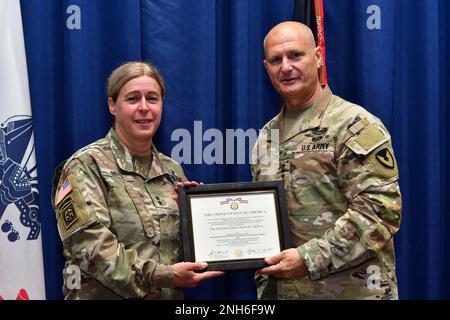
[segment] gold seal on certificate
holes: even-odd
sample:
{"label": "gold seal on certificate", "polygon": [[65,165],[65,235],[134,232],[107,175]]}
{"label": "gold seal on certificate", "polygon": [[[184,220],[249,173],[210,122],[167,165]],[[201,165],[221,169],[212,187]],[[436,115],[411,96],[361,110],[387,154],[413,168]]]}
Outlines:
{"label": "gold seal on certificate", "polygon": [[208,270],[256,269],[265,266],[264,257],[274,255],[290,246],[290,241],[284,192],[284,187],[282,181],[266,181],[260,182],[227,183],[202,185],[192,187],[180,187],[180,207],[184,255],[184,261],[204,261],[208,263]]}

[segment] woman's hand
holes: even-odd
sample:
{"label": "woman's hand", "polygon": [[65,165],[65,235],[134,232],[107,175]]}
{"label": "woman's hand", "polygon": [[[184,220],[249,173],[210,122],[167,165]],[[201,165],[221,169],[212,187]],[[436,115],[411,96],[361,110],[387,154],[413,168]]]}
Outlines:
{"label": "woman's hand", "polygon": [[203,184],[204,183],[199,183],[195,181],[188,181],[184,182],[178,182],[175,184],[174,191],[176,192],[173,196],[172,194],[172,199],[173,199],[178,202],[179,200],[179,188],[182,186],[188,187],[189,186],[195,186]]}
{"label": "woman's hand", "polygon": [[205,280],[213,278],[224,275],[224,271],[218,271],[196,272],[197,271],[201,271],[207,267],[207,263],[203,262],[181,262],[173,265],[174,273],[174,283],[175,287],[184,287],[191,288],[197,286],[201,282]]}

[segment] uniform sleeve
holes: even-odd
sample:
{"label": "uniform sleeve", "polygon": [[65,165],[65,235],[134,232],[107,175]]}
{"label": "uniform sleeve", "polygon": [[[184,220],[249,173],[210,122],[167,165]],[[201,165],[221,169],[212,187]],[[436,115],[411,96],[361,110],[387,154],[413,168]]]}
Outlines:
{"label": "uniform sleeve", "polygon": [[141,260],[134,249],[125,249],[124,244],[119,242],[115,234],[110,230],[114,228],[111,223],[107,201],[105,184],[99,174],[89,166],[76,159],[65,165],[60,175],[59,182],[55,187],[52,196],[52,200],[58,224],[58,228],[64,247],[64,254],[70,263],[78,265],[83,272],[94,278],[119,295],[126,298],[144,297],[150,287],[173,287],[173,272],[171,266],[159,265],[153,260]]}
{"label": "uniform sleeve", "polygon": [[349,128],[344,141],[337,157],[337,171],[339,187],[349,203],[347,212],[338,219],[333,228],[327,230],[321,238],[314,238],[298,248],[299,254],[303,259],[309,271],[310,279],[315,280],[328,276],[333,273],[350,268],[376,256],[378,252],[384,248],[398,230],[401,222],[401,196],[398,181],[398,170],[389,135],[381,123],[369,123],[366,118]]}

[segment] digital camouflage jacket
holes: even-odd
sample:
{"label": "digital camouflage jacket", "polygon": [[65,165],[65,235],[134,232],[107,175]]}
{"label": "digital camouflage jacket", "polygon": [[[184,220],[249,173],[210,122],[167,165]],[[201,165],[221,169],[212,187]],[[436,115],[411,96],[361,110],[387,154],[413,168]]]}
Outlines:
{"label": "digital camouflage jacket", "polygon": [[182,299],[182,289],[173,289],[173,271],[170,265],[182,261],[178,205],[171,197],[174,193],[174,184],[179,181],[186,181],[185,176],[179,164],[160,153],[153,146],[151,168],[145,170],[119,141],[115,132],[112,128],[105,138],[99,140],[81,149],[58,167],[53,180],[52,203],[56,214],[58,231],[62,239],[66,261],[64,271],[64,284],[63,289],[66,299],[110,299],[133,298],[160,299]]}
{"label": "digital camouflage jacket", "polygon": [[333,94],[326,86],[319,99],[301,113],[296,123],[297,129],[293,135],[285,136],[283,129],[284,110],[264,126],[253,151],[254,158],[252,168],[253,179],[257,181],[272,180],[283,180],[286,192],[290,232],[293,244],[297,249],[309,272],[309,277],[294,280],[278,279],[261,275],[256,277],[259,299],[398,299],[393,236],[399,229],[401,218],[401,196],[398,181],[398,169],[392,148],[390,135],[380,120],[359,106],[348,102]]}

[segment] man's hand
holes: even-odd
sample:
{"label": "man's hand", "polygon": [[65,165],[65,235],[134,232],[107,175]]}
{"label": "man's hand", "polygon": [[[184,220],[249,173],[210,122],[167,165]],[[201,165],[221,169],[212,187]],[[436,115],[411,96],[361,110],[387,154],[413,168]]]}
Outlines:
{"label": "man's hand", "polygon": [[187,181],[185,182],[178,182],[175,184],[174,191],[176,192],[173,196],[172,194],[172,199],[173,199],[178,202],[179,200],[179,188],[182,186],[186,186],[184,187],[191,186],[196,186],[204,183],[199,183],[195,181]]}
{"label": "man's hand", "polygon": [[196,272],[204,269],[207,267],[207,263],[203,262],[198,262],[194,263],[188,262],[180,262],[173,265],[174,273],[174,283],[175,287],[184,287],[191,288],[197,286],[201,282],[205,280],[224,275],[224,271],[209,271],[201,273]]}
{"label": "man's hand", "polygon": [[271,275],[277,278],[281,278],[292,279],[301,278],[307,275],[308,273],[307,269],[297,250],[295,249],[288,249],[283,251],[277,255],[270,257],[266,257],[265,261],[269,266],[261,269],[257,271],[257,274]]}

